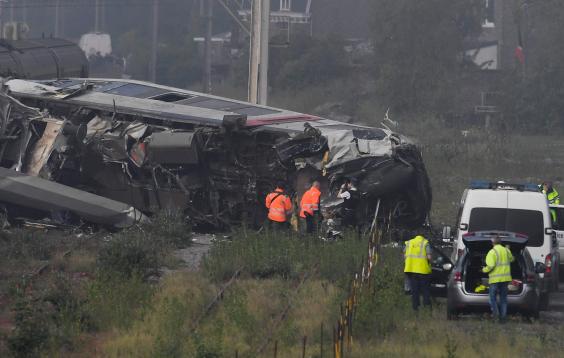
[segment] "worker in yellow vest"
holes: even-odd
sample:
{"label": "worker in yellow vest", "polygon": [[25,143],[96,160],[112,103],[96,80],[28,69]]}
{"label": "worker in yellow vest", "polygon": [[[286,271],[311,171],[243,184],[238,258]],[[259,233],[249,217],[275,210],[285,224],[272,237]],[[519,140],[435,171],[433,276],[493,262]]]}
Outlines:
{"label": "worker in yellow vest", "polygon": [[430,295],[431,269],[431,249],[428,241],[422,235],[418,235],[406,242],[404,254],[405,258],[405,264],[404,271],[409,280],[410,288],[412,299],[412,304],[413,310],[417,311],[420,304],[420,293],[423,297],[423,305],[430,307],[431,305]]}
{"label": "worker in yellow vest", "polygon": [[[500,322],[504,322],[507,314],[507,305],[508,283],[512,281],[511,270],[510,265],[514,258],[509,248],[501,245],[501,240],[499,236],[495,236],[492,240],[493,247],[488,253],[486,257],[486,265],[482,271],[489,274],[489,298],[492,314],[494,319],[499,319]],[[497,301],[497,294],[499,294],[499,304]]]}
{"label": "worker in yellow vest", "polygon": [[[542,185],[542,192],[547,198],[548,204],[553,205],[560,205],[559,194],[554,188],[552,182],[548,181],[545,181]],[[557,215],[555,210],[554,209],[550,209],[551,216],[553,224],[557,222]]]}

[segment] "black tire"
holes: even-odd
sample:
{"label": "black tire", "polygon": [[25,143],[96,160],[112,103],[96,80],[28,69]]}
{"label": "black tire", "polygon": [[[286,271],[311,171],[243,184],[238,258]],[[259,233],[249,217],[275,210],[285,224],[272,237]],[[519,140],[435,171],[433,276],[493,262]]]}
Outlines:
{"label": "black tire", "polygon": [[458,318],[458,314],[459,314],[457,310],[453,308],[452,308],[447,305],[447,320],[457,320]]}
{"label": "black tire", "polygon": [[533,320],[538,320],[540,317],[540,312],[538,304],[536,307],[529,310],[523,312],[522,314],[524,317],[525,318],[530,321]]}
{"label": "black tire", "polygon": [[538,306],[536,309],[534,309],[531,313],[531,317],[534,319],[539,319],[540,317],[540,311]]}
{"label": "black tire", "polygon": [[550,299],[550,296],[548,292],[544,292],[546,293],[541,293],[539,299],[539,310],[546,311],[544,310],[548,310],[549,303]]}

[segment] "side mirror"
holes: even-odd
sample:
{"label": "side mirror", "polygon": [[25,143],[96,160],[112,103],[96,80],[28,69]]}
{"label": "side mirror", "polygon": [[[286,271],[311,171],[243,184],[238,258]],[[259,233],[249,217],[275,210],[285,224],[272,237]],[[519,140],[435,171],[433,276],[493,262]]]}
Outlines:
{"label": "side mirror", "polygon": [[452,237],[451,232],[451,227],[449,226],[444,226],[442,230],[442,240],[447,242],[451,241]]}
{"label": "side mirror", "polygon": [[544,263],[538,262],[535,265],[535,272],[538,273],[545,273],[546,271],[546,265]]}

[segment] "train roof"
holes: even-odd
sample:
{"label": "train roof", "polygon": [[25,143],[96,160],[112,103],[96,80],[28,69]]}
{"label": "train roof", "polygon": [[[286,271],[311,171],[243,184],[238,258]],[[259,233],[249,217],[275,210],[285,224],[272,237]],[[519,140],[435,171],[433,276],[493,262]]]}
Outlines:
{"label": "train roof", "polygon": [[252,130],[272,130],[288,132],[303,132],[305,122],[318,129],[324,132],[331,131],[369,130],[384,138],[392,133],[386,129],[368,127],[340,122],[316,116],[278,108],[253,104],[246,102],[137,80],[121,79],[70,78],[66,79],[31,81],[15,79],[7,82],[10,91],[18,97],[35,98],[43,100],[62,101],[75,105],[96,109],[144,116],[177,122],[182,122],[208,126],[221,126],[225,116],[239,116],[246,119],[246,127]]}

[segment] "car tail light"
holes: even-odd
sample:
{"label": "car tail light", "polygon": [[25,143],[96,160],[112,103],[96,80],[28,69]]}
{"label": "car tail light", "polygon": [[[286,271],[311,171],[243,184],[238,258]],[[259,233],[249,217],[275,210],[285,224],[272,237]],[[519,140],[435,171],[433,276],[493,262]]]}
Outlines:
{"label": "car tail light", "polygon": [[529,283],[534,283],[536,278],[534,274],[529,273],[528,275],[527,273],[527,278],[526,282]]}
{"label": "car tail light", "polygon": [[462,280],[462,275],[460,271],[456,271],[455,273],[454,271],[454,280],[458,282],[461,282]]}
{"label": "car tail light", "polygon": [[548,254],[545,259],[546,273],[550,273],[552,269],[552,258],[551,254]]}

